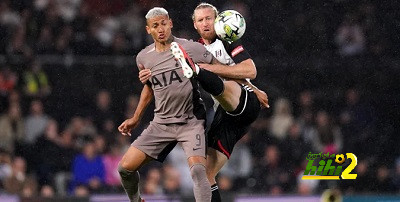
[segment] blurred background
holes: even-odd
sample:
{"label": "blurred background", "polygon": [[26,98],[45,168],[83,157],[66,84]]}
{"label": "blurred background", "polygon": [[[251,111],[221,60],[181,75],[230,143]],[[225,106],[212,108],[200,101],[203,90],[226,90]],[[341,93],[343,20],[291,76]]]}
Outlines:
{"label": "blurred background", "polygon": [[[269,94],[271,108],[263,110],[247,135],[236,145],[233,155],[218,177],[219,188],[227,201],[247,201],[241,195],[276,197],[280,202],[289,196],[309,197],[306,201],[318,200],[323,190],[332,189],[339,195],[400,195],[399,107],[400,93],[400,21],[400,2],[387,0],[271,0],[267,1],[245,0],[218,1],[208,1],[220,10],[233,9],[239,11],[246,18],[247,30],[242,39],[245,47],[251,54],[259,71],[254,83]],[[152,118],[152,106],[148,109],[140,125],[130,138],[120,135],[116,128],[124,120],[132,116],[137,104],[142,85],[138,79],[135,55],[153,40],[145,32],[145,14],[153,6],[162,6],[168,10],[174,23],[174,36],[197,40],[199,38],[192,25],[191,14],[199,1],[96,0],[0,0],[0,201],[41,201],[45,199],[94,201],[99,200],[126,200],[116,169],[121,156]],[[168,201],[193,200],[192,183],[182,148],[175,148],[164,164],[154,162],[141,169],[141,192],[151,198],[173,197]],[[301,181],[308,152],[353,153],[358,157],[358,164],[353,172],[358,174],[357,180],[325,181]],[[206,98],[207,106],[211,106],[210,100]]]}

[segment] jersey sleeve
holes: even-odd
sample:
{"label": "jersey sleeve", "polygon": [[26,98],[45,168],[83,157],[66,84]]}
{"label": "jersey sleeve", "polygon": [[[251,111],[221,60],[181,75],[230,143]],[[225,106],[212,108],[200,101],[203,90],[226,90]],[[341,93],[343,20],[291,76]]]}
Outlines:
{"label": "jersey sleeve", "polygon": [[[139,71],[143,70],[139,67],[139,64],[143,64],[142,59],[141,61],[142,58],[140,52],[136,57],[136,64]],[[151,88],[151,83],[149,79],[146,83],[146,85],[150,86]]]}
{"label": "jersey sleeve", "polygon": [[251,58],[250,54],[245,50],[240,40],[237,40],[237,41],[230,43],[224,41],[224,46],[227,52],[231,57],[236,64],[237,64],[243,61]]}
{"label": "jersey sleeve", "polygon": [[191,47],[191,51],[189,52],[193,53],[190,55],[195,63],[211,63],[213,58],[212,54],[201,44],[197,42],[192,42]]}
{"label": "jersey sleeve", "polygon": [[139,64],[142,64],[141,60],[140,53],[136,56],[136,64],[139,71],[141,70],[139,66]]}

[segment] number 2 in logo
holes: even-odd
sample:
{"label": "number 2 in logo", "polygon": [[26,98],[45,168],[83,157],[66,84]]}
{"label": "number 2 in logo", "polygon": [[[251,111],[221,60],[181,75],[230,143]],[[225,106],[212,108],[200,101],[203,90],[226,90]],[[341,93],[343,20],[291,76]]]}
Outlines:
{"label": "number 2 in logo", "polygon": [[357,164],[357,157],[352,153],[346,153],[346,157],[349,159],[351,159],[351,163],[350,164],[342,173],[341,178],[344,179],[356,179],[357,175],[358,174],[350,174],[350,172],[354,169]]}

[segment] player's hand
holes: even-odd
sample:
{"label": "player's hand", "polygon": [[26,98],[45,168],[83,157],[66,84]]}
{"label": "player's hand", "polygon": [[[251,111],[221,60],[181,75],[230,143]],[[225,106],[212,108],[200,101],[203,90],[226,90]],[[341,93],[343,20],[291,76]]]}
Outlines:
{"label": "player's hand", "polygon": [[254,90],[254,92],[256,95],[259,101],[262,108],[270,108],[269,104],[268,103],[268,96],[264,91],[257,89],[258,90]]}
{"label": "player's hand", "polygon": [[136,127],[137,127],[138,123],[139,125],[139,120],[137,120],[137,119],[133,117],[134,118],[127,119],[118,127],[118,131],[123,135],[127,135],[131,136],[131,130]]}
{"label": "player's hand", "polygon": [[139,79],[142,84],[146,84],[149,79],[150,79],[151,75],[151,70],[149,69],[143,68],[145,67],[141,64],[139,64],[139,70],[140,68],[139,75]]}

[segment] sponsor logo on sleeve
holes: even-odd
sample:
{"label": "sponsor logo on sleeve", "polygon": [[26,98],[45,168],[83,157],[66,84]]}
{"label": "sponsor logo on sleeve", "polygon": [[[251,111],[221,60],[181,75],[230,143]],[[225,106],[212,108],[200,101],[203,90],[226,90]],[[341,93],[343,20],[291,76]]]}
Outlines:
{"label": "sponsor logo on sleeve", "polygon": [[243,51],[244,51],[243,45],[242,47],[241,45],[237,47],[231,52],[232,57],[234,57]]}

